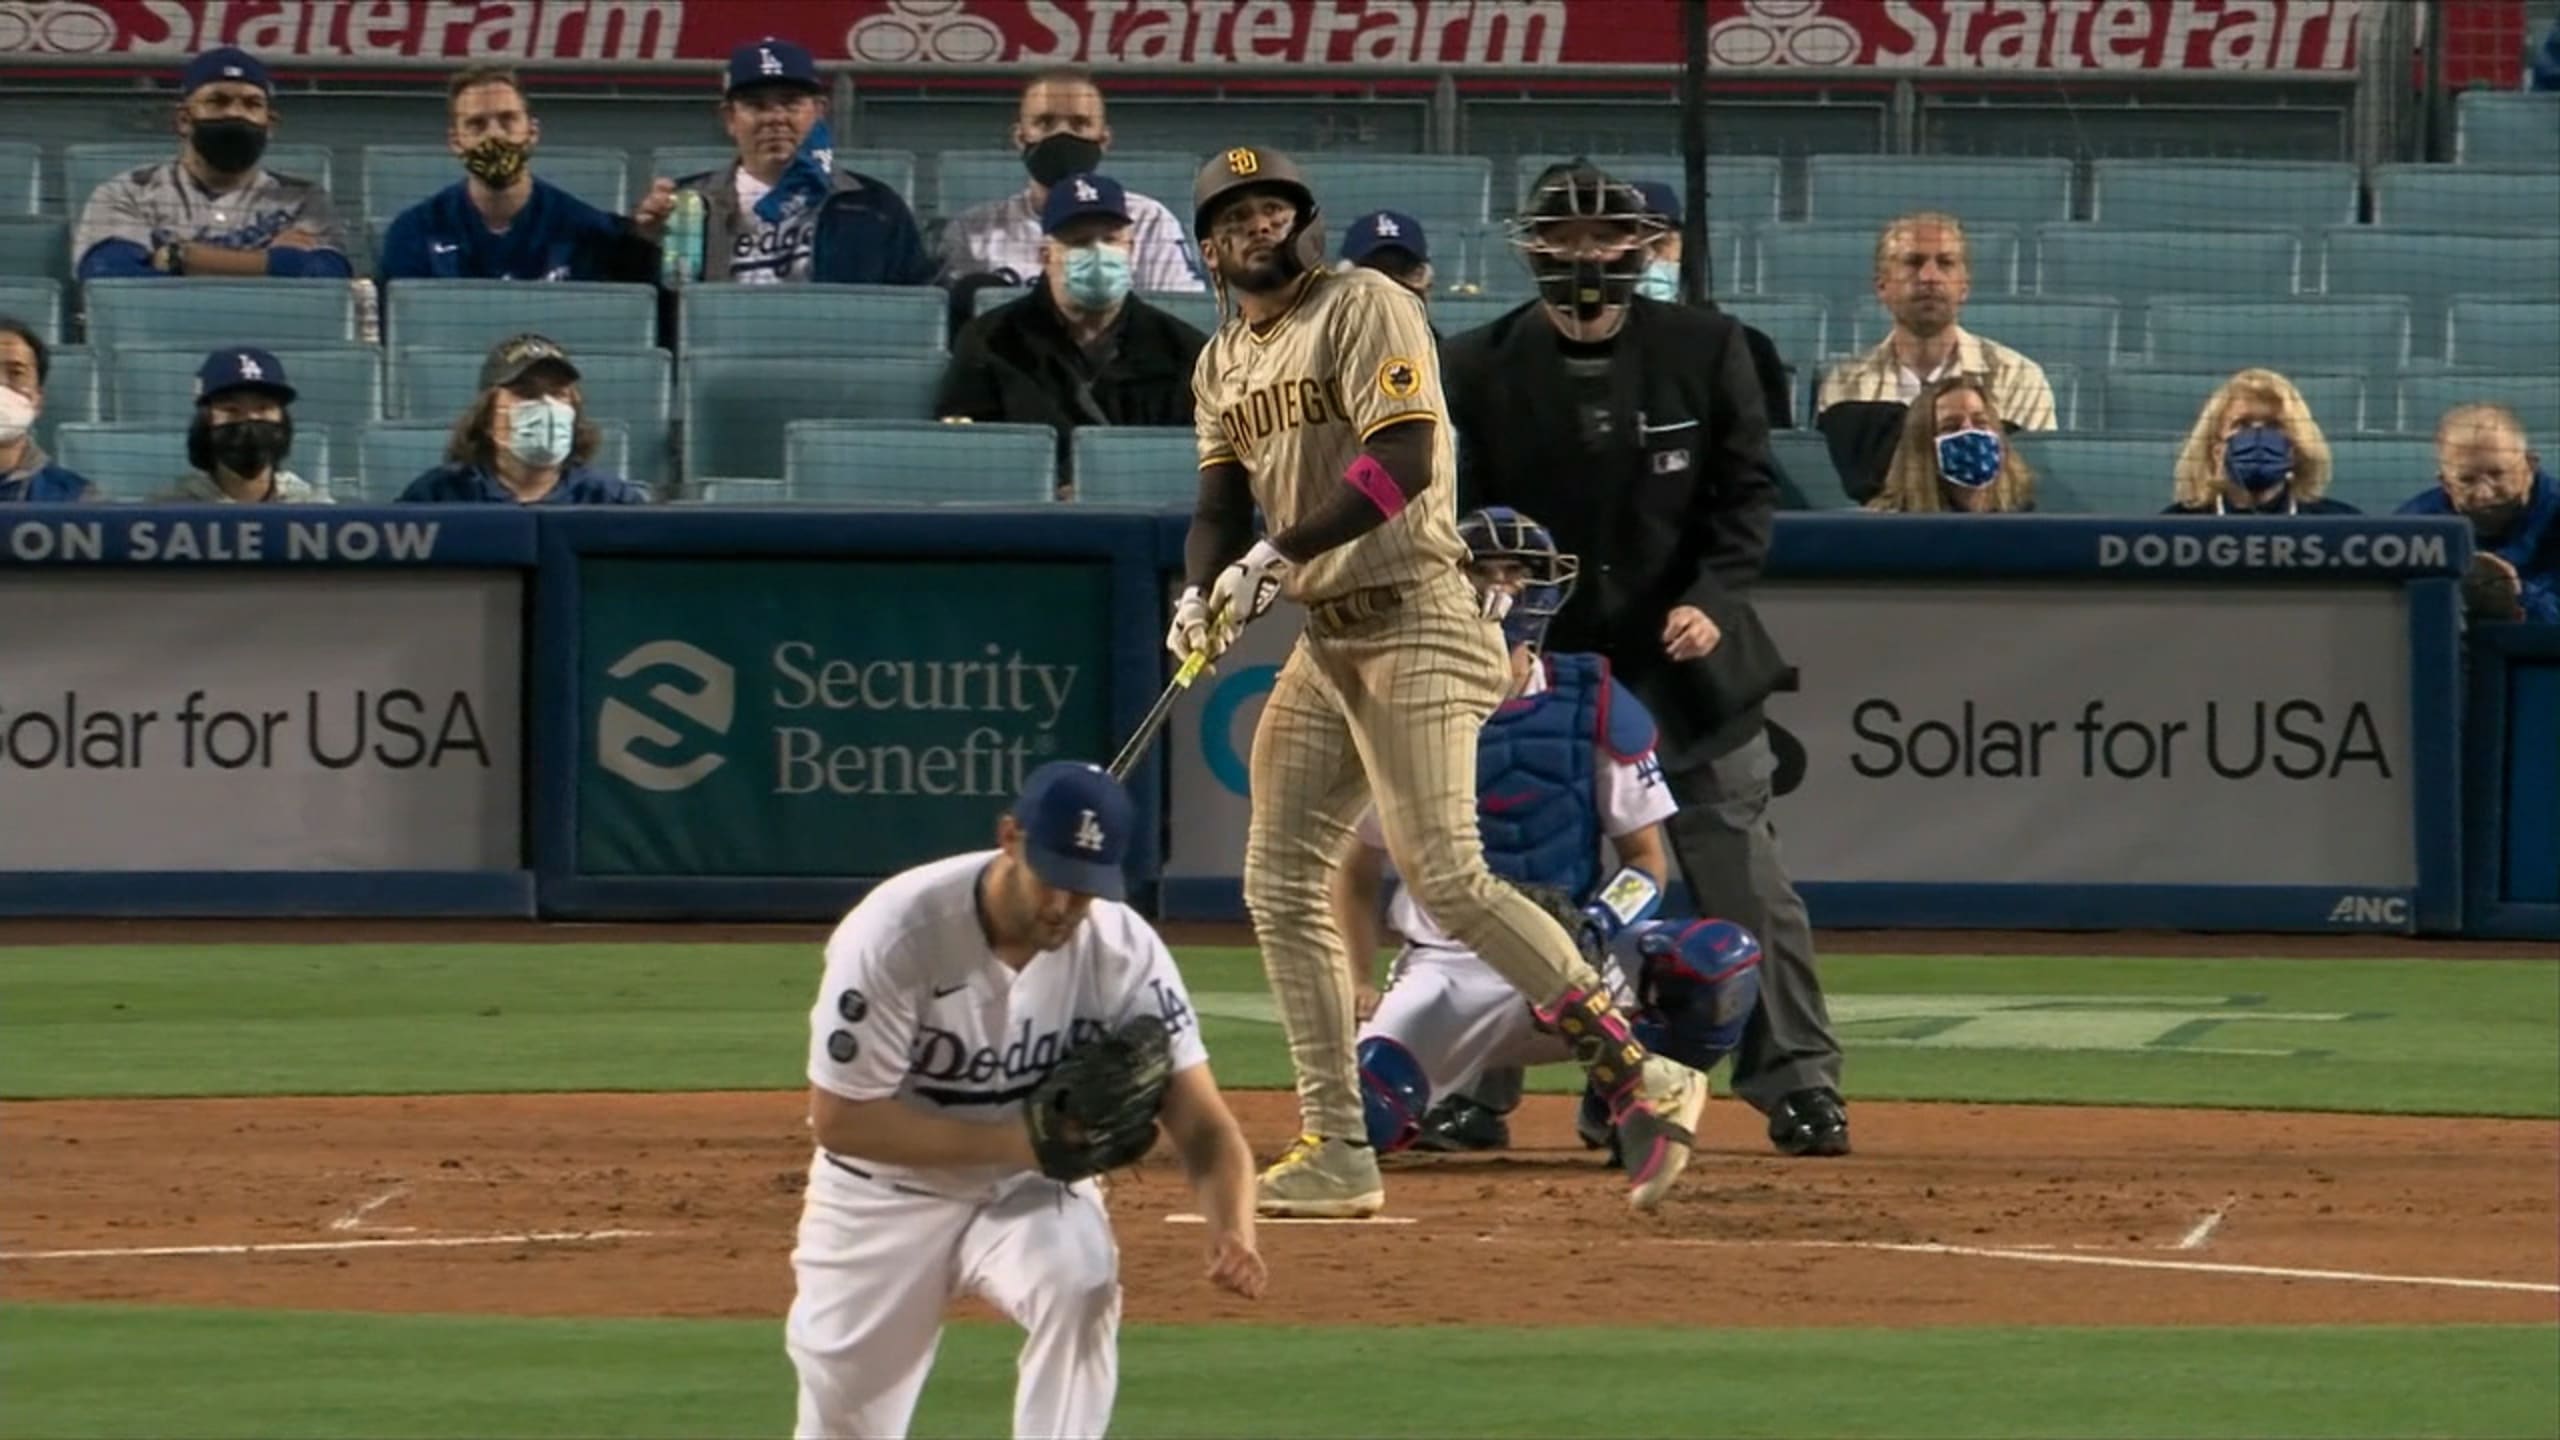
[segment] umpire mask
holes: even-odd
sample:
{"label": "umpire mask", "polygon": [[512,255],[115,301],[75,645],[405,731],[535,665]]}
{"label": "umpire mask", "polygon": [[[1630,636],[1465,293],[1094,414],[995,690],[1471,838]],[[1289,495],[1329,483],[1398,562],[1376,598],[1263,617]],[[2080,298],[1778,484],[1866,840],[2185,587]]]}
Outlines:
{"label": "umpire mask", "polygon": [[1521,251],[1544,302],[1562,316],[1588,323],[1629,302],[1645,276],[1651,238],[1662,228],[1635,188],[1613,180],[1585,160],[1550,167],[1537,181],[1525,212],[1513,222],[1512,243]]}

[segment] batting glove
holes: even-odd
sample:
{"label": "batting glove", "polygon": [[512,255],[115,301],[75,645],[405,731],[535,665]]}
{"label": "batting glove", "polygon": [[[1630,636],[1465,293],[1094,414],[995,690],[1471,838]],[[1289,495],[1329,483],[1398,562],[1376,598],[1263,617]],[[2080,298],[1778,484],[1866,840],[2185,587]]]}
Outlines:
{"label": "batting glove", "polygon": [[1218,638],[1213,641],[1221,650],[1246,625],[1265,612],[1279,595],[1288,560],[1266,540],[1257,542],[1241,559],[1227,567],[1212,585],[1208,606]]}
{"label": "batting glove", "polygon": [[1211,648],[1211,630],[1206,593],[1197,585],[1186,588],[1178,599],[1166,638],[1166,647],[1178,661],[1187,660],[1193,653]]}

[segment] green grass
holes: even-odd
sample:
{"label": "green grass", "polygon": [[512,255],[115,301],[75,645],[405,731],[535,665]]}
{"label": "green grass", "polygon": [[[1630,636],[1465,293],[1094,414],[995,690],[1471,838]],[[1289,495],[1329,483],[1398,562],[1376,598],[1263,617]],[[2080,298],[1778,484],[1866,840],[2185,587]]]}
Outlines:
{"label": "green grass", "polygon": [[[818,961],[809,945],[243,946],[27,947],[0,954],[0,1095],[19,1097],[222,1094],[794,1088]],[[2193,1105],[2560,1116],[2560,968],[2536,962],[1849,956],[1823,962],[1850,1058],[1849,1089],[1862,1098]],[[1230,1086],[1286,1086],[1287,1065],[1253,952],[1205,947],[1182,955],[1222,1077]],[[2002,1012],[1999,996],[2038,996],[2035,1009]],[[2318,1020],[2249,1019],[2252,1015],[2345,1016]]]}
{"label": "green grass", "polygon": [[[1116,1435],[1129,1436],[1778,1436],[2545,1436],[2560,1432],[2560,1330],[2526,1325],[2409,1328],[1764,1330],[1402,1329],[1384,1344],[1371,1329],[1137,1326],[1125,1335]],[[787,1433],[793,1384],[775,1323],[659,1320],[555,1321],[39,1305],[0,1312],[0,1437],[709,1436]],[[917,1436],[1003,1435],[1008,1425],[1015,1330],[974,1323],[952,1327],[917,1418]]]}

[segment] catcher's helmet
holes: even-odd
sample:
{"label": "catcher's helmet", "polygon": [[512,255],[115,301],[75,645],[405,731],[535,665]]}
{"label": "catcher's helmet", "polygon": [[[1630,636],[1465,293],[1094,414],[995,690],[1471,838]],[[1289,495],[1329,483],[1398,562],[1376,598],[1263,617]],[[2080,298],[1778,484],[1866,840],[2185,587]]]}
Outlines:
{"label": "catcher's helmet", "polygon": [[1509,507],[1495,506],[1474,511],[1462,519],[1458,528],[1474,566],[1503,560],[1520,563],[1527,573],[1518,592],[1489,588],[1482,590],[1485,616],[1501,622],[1507,645],[1539,647],[1550,622],[1568,601],[1579,572],[1578,557],[1561,552],[1551,532],[1531,518]]}
{"label": "catcher's helmet", "polygon": [[[1648,257],[1645,244],[1667,227],[1637,187],[1614,179],[1587,160],[1579,159],[1549,166],[1537,179],[1522,213],[1509,224],[1512,242],[1523,254],[1544,303],[1584,319],[1598,317],[1606,308],[1628,304],[1644,272]],[[1578,243],[1565,243],[1564,227],[1576,221],[1599,222],[1604,234],[1613,227],[1624,233],[1606,240],[1585,236]]]}
{"label": "catcher's helmet", "polygon": [[1297,164],[1284,153],[1268,148],[1240,146],[1213,155],[1201,168],[1194,181],[1194,239],[1206,241],[1215,213],[1229,201],[1249,191],[1265,191],[1282,196],[1298,207],[1298,221],[1281,248],[1302,272],[1323,264],[1324,234],[1316,199]]}

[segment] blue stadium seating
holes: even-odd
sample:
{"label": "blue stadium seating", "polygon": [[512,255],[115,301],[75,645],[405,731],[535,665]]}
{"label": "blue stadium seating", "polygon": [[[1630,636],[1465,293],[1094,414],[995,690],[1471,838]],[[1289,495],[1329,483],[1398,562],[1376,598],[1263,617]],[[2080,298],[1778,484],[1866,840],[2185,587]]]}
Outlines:
{"label": "blue stadium seating", "polygon": [[[2193,426],[2208,399],[2228,378],[2231,371],[2210,369],[2151,369],[2118,366],[2105,375],[2104,426],[2110,430],[2145,431],[2185,430]],[[2368,411],[2366,379],[2361,371],[2287,371],[2286,376],[2302,394],[2316,421],[2329,433],[2347,433],[2366,427],[2389,429],[2390,412],[2387,402]]]}
{"label": "blue stadium seating", "polygon": [[2159,298],[2152,305],[2149,360],[2159,368],[2270,368],[2280,371],[2361,368],[2371,373],[2395,370],[2406,364],[2410,349],[2410,302],[2398,296],[2307,296],[2254,303],[2229,297]]}
{"label": "blue stadium seating", "polygon": [[408,280],[388,285],[384,330],[389,343],[401,349],[448,349],[485,351],[503,339],[528,332],[544,335],[576,356],[588,349],[645,349],[656,343],[657,291],[649,285],[584,282],[524,282],[493,280]]}
{"label": "blue stadium seating", "polygon": [[2526,300],[2504,295],[2456,295],[2450,302],[2446,359],[2450,364],[2470,368],[2488,368],[2512,371],[2560,371],[2560,299]]}
{"label": "blue stadium seating", "polygon": [[1769,335],[1780,356],[1800,377],[1814,373],[1834,352],[1828,341],[1829,330],[1823,302],[1812,296],[1768,296],[1733,297],[1717,301],[1719,308],[1736,319]]}
{"label": "blue stadium seating", "polygon": [[2560,167],[2560,94],[2473,90],[2456,97],[2457,159],[2463,165]]}
{"label": "blue stadium seating", "polygon": [[92,423],[100,417],[100,397],[95,356],[88,347],[68,345],[52,349],[49,358],[49,375],[44,384],[44,405],[32,432],[39,446],[53,452],[55,434],[62,425]]}
{"label": "blue stadium seating", "polygon": [[33,216],[40,213],[42,206],[41,177],[41,148],[30,141],[0,141],[0,216]]}
{"label": "blue stadium seating", "polygon": [[[386,226],[401,212],[464,178],[460,160],[444,145],[387,144],[366,146],[362,157],[364,218],[378,228]],[[530,165],[535,176],[608,213],[619,214],[628,210],[628,154],[618,147],[544,145],[536,149]]]}
{"label": "blue stadium seating", "polygon": [[760,351],[768,354],[863,356],[934,356],[945,353],[949,295],[938,287],[805,284],[783,286],[698,284],[681,289],[679,332],[682,350]]}
{"label": "blue stadium seating", "polygon": [[[381,421],[364,427],[359,438],[358,462],[351,485],[343,476],[337,488],[340,500],[362,500],[369,503],[391,503],[420,475],[443,464],[450,437],[450,425],[415,421]],[[628,476],[629,432],[620,422],[595,421],[602,440],[590,464],[609,473]]]}
{"label": "blue stadium seating", "polygon": [[[1711,226],[1734,224],[1750,226],[1781,219],[1781,161],[1775,156],[1710,153],[1706,158]],[[1647,180],[1668,184],[1684,195],[1685,161],[1678,154],[1659,152],[1647,154],[1599,153],[1585,156],[1613,177],[1630,181]],[[1525,206],[1537,177],[1547,166],[1575,158],[1563,153],[1521,155],[1514,166],[1514,206]]]}
{"label": "blue stadium seating", "polygon": [[[628,435],[626,478],[652,486],[662,484],[673,472],[671,357],[661,349],[582,350],[575,357],[581,372],[580,392],[587,414],[598,422],[622,424]],[[449,425],[477,400],[483,353],[474,349],[449,351],[405,349],[392,352],[389,413],[412,422]]]}
{"label": "blue stadium seating", "polygon": [[[2093,427],[2090,417],[2097,403],[2098,379],[2093,375],[2085,377],[2080,367],[2063,363],[2041,364],[2054,400],[2056,429],[2070,431]],[[2092,397],[2084,410],[2084,392]]]}
{"label": "blue stadium seating", "polygon": [[93,280],[86,285],[88,341],[104,349],[132,345],[257,346],[265,348],[352,343],[359,339],[353,287],[322,281],[251,278],[134,278]]}
{"label": "blue stadium seating", "polygon": [[2325,249],[2325,288],[2331,296],[2393,294],[2409,296],[2413,355],[2436,357],[2446,333],[2447,310],[2454,293],[2495,292],[2518,298],[2560,298],[2560,225],[2541,236],[2445,234],[2345,226],[2329,231]]}
{"label": "blue stadium seating", "polygon": [[814,367],[806,359],[760,353],[691,352],[683,359],[679,381],[686,477],[780,478],[785,472],[784,428],[796,420],[928,419],[943,363],[931,357],[853,357]]}
{"label": "blue stadium seating", "polygon": [[793,503],[788,483],[780,477],[707,477],[691,483],[697,493],[690,503],[722,505],[787,505]]}
{"label": "blue stadium seating", "polygon": [[2326,226],[2356,221],[2359,185],[2354,165],[2342,162],[2257,161],[2184,157],[2173,159],[2100,159],[2093,161],[2090,220],[2110,226],[2155,229],[2287,228],[2307,236]]}
{"label": "blue stadium seating", "polygon": [[2430,436],[2352,435],[2328,437],[2332,456],[2332,478],[2326,493],[2367,513],[2389,513],[2406,500],[2435,483],[2436,465]]}
{"label": "blue stadium seating", "polygon": [[1984,160],[1864,155],[1815,155],[1807,158],[1807,219],[1878,224],[1907,212],[1930,211],[1950,212],[1969,225],[1978,222],[2030,226],[2071,219],[2069,192],[2072,161],[2048,157],[2006,157]]}
{"label": "blue stadium seating", "polygon": [[10,316],[25,322],[41,336],[49,347],[60,344],[64,336],[63,286],[59,281],[48,278],[19,278],[0,275],[0,316]]}
{"label": "blue stadium seating", "polygon": [[68,282],[73,274],[69,258],[70,228],[66,222],[47,218],[0,217],[0,276],[28,278],[50,278]]}
{"label": "blue stadium seating", "polygon": [[1826,510],[1852,508],[1830,459],[1827,442],[1819,432],[1809,429],[1782,428],[1770,431],[1769,453],[1807,509]]}
{"label": "blue stadium seating", "polygon": [[[363,427],[383,414],[380,352],[370,345],[274,349],[298,395],[292,406],[298,436],[326,430],[340,455],[353,453]],[[112,353],[104,411],[117,424],[187,424],[196,412],[195,377],[204,353],[191,347],[123,347]]]}
{"label": "blue stadium seating", "polygon": [[[2101,371],[2116,361],[2119,352],[2120,308],[2113,299],[2102,296],[2047,296],[2010,299],[1974,299],[1966,305],[1960,321],[1967,331],[2012,348],[2043,365],[2067,364],[2088,372]],[[1867,346],[1883,339],[1880,327],[1871,334],[1860,334],[1860,343]]]}
{"label": "blue stadium seating", "polygon": [[2501,232],[2548,236],[2560,231],[2560,158],[2542,170],[2495,170],[2481,167],[2410,164],[2376,166],[2373,176],[2376,225],[2398,229],[2470,233]]}
{"label": "blue stadium seating", "polygon": [[[155,424],[66,424],[59,428],[53,450],[61,464],[94,483],[103,499],[115,501],[147,501],[167,493],[192,470],[187,460],[186,427]],[[326,489],[330,475],[330,443],[326,432],[297,433],[293,453],[284,461],[284,469]]]}
{"label": "blue stadium seating", "polygon": [[1490,161],[1478,156],[1322,153],[1299,158],[1327,222],[1340,223],[1376,209],[1394,209],[1421,219],[1427,230],[1454,234],[1488,221],[1491,177]]}
{"label": "blue stadium seating", "polygon": [[1029,506],[1053,503],[1057,483],[1055,431],[1043,425],[949,423],[929,420],[855,422],[804,420],[787,425],[785,478],[792,498],[803,503],[882,504],[995,504]]}
{"label": "blue stadium seating", "polygon": [[1148,292],[1141,297],[1149,304],[1181,319],[1206,335],[1215,333],[1222,323],[1218,301],[1213,293],[1205,292]]}
{"label": "blue stadium seating", "polygon": [[1429,321],[1445,341],[1488,324],[1520,306],[1525,299],[1501,296],[1434,296],[1429,305]]}
{"label": "blue stadium seating", "polygon": [[[97,187],[116,174],[177,159],[181,142],[174,133],[156,140],[77,143],[63,147],[64,196],[67,218],[76,222]],[[269,146],[261,163],[273,173],[317,182],[332,192],[332,201],[341,221],[352,222],[356,213],[335,194],[333,158],[329,146],[281,141]]]}
{"label": "blue stadium seating", "polygon": [[2155,294],[2226,294],[2255,299],[2273,299],[2297,293],[2301,269],[2299,241],[2291,230],[2225,231],[2138,229],[2068,223],[2041,227],[2037,234],[2037,290],[2045,295],[2105,295],[2122,305],[2119,344],[2136,349],[2147,324],[2146,305]]}
{"label": "blue stadium seating", "polygon": [[1086,425],[1072,431],[1070,451],[1071,474],[1079,503],[1189,509],[1198,495],[1196,432],[1189,426],[1135,427]]}
{"label": "blue stadium seating", "polygon": [[2398,430],[2431,436],[2440,417],[2455,405],[2476,402],[2498,403],[2517,413],[2532,446],[2546,453],[2560,450],[2560,374],[2490,373],[2465,370],[2405,375],[2400,384]]}
{"label": "blue stadium seating", "polygon": [[2075,514],[2081,513],[2155,514],[2167,507],[2173,497],[2175,461],[2185,438],[2184,432],[2024,432],[2016,437],[2020,455],[2037,474],[2037,500],[2039,513]]}

